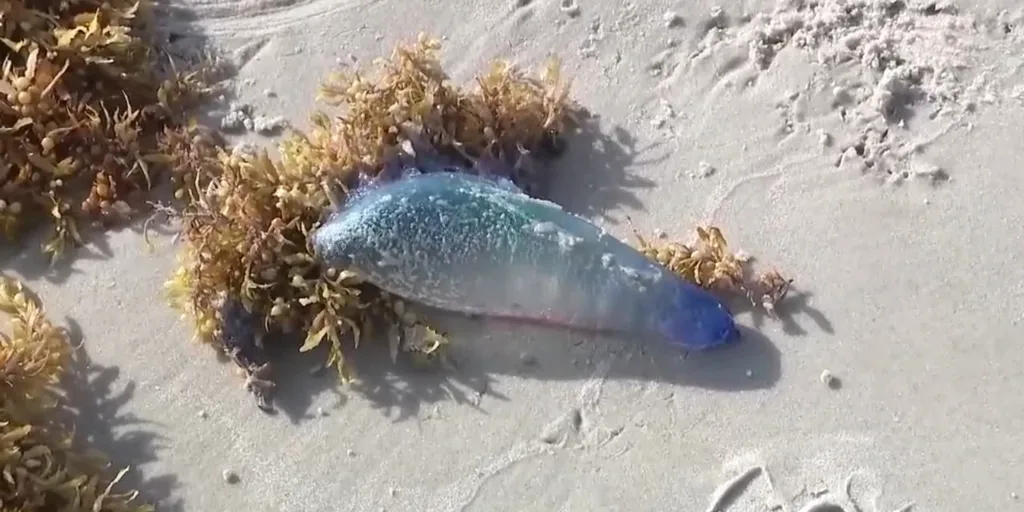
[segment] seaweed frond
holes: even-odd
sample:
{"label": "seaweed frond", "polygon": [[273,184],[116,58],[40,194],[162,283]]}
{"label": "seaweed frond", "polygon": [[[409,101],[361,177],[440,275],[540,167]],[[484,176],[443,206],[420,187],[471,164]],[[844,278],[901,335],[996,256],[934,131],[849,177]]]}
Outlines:
{"label": "seaweed frond", "polygon": [[784,298],[793,280],[784,278],[775,269],[750,278],[753,272],[750,267],[751,258],[747,255],[732,253],[720,229],[713,226],[696,228],[697,243],[692,246],[677,242],[663,241],[649,241],[638,233],[634,233],[638,241],[638,247],[641,252],[679,276],[703,288],[730,293],[738,293],[748,298],[755,307],[759,307],[770,314],[774,314],[775,305]]}
{"label": "seaweed frond", "polygon": [[0,32],[0,236],[14,240],[26,225],[47,221],[54,231],[42,250],[55,259],[82,242],[81,223],[106,225],[122,222],[145,203],[141,200],[155,184],[161,160],[157,136],[167,127],[183,124],[180,115],[209,93],[215,67],[204,64],[177,72],[164,72],[159,64],[165,57],[155,49],[144,27],[152,6],[149,0],[80,0],[72,2],[41,2],[13,0],[4,3]]}

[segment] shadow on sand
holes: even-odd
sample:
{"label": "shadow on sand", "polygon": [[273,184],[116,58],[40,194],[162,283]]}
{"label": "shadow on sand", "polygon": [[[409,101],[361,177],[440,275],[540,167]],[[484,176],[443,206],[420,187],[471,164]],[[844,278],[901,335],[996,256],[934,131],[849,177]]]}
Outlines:
{"label": "shadow on sand", "polygon": [[[69,247],[66,253],[53,260],[42,251],[42,247],[51,240],[53,229],[49,226],[33,226],[26,229],[18,243],[0,246],[0,268],[9,269],[28,280],[42,280],[58,285],[64,284],[71,276],[82,273],[80,264],[90,261],[101,261],[113,258],[114,254],[109,242],[111,236],[127,230],[140,235],[146,230],[153,236],[172,236],[177,232],[173,223],[165,216],[155,212],[142,211],[117,225],[104,228],[93,226],[79,226],[84,245],[76,247]],[[172,196],[169,186],[160,186],[149,192],[150,196],[149,201],[159,204],[164,203]],[[152,220],[147,221],[152,214]]]}
{"label": "shadow on sand", "polygon": [[656,182],[630,172],[632,167],[668,158],[663,156],[652,160],[639,161],[639,156],[653,148],[637,148],[637,141],[629,132],[619,126],[603,126],[601,118],[594,114],[586,114],[578,131],[567,135],[565,152],[558,158],[547,164],[546,182],[542,184],[545,197],[571,212],[593,220],[616,222],[608,213],[623,207],[641,211],[644,207],[636,192],[656,187]]}
{"label": "shadow on sand", "polygon": [[[337,405],[342,406],[349,394],[368,400],[386,417],[399,421],[418,416],[435,403],[450,401],[486,412],[483,401],[510,400],[499,390],[500,379],[505,376],[544,380],[585,381],[593,376],[596,363],[603,360],[612,363],[605,379],[647,381],[727,391],[740,391],[771,388],[781,376],[781,354],[768,338],[756,330],[741,326],[742,338],[738,344],[706,351],[686,354],[675,348],[656,343],[493,320],[438,314],[432,319],[438,327],[443,328],[451,342],[449,352],[450,364],[425,368],[402,356],[393,364],[382,340],[366,339],[360,349],[346,352],[357,374],[357,381],[344,388],[336,386],[335,372],[316,374],[313,370],[323,354],[298,355],[295,351],[279,359],[279,390],[274,403],[292,422],[299,422],[316,416],[309,410],[313,397],[330,388],[339,397]],[[800,327],[790,307],[779,312],[782,324]],[[805,313],[814,318],[820,318],[822,313],[815,311]]]}
{"label": "shadow on sand", "polygon": [[179,485],[178,479],[174,474],[149,475],[140,470],[140,466],[155,461],[165,439],[157,432],[168,427],[138,418],[132,414],[123,412],[122,408],[135,396],[135,382],[121,375],[117,366],[103,366],[93,362],[89,356],[86,344],[81,344],[81,333],[76,323],[68,318],[69,336],[73,344],[81,345],[75,352],[63,382],[70,421],[75,425],[75,442],[81,447],[99,451],[109,458],[111,465],[108,471],[111,475],[126,467],[131,467],[116,487],[122,491],[138,490],[140,494],[137,500],[142,503],[159,504],[159,510],[172,512],[184,510],[183,504],[173,497]]}

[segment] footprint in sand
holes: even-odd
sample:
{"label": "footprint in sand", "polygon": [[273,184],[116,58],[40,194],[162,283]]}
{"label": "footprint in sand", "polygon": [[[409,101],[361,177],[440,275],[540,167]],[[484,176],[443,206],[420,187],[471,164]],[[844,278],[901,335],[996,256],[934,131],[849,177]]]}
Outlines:
{"label": "footprint in sand", "polygon": [[[762,465],[755,465],[740,473],[722,484],[713,492],[707,512],[728,512],[729,507],[741,496],[745,493],[752,482],[760,476],[766,478],[773,494],[777,494],[773,483],[766,467]],[[792,509],[784,505],[775,505],[770,509],[774,512],[859,512],[865,510],[855,502],[851,495],[851,487],[856,473],[850,474],[840,492],[828,491],[818,494],[798,508]],[[914,505],[912,501],[893,512],[910,512]],[[871,512],[883,512],[876,508]]]}

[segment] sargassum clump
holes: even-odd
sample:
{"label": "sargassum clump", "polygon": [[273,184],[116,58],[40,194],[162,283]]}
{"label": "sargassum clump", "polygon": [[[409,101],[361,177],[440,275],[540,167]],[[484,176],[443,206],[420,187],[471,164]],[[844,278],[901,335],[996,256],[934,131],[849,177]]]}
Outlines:
{"label": "sargassum clump", "polygon": [[55,259],[72,247],[83,243],[81,223],[107,225],[124,222],[141,206],[168,159],[160,138],[166,128],[174,128],[186,122],[180,117],[210,92],[208,84],[220,68],[214,64],[173,70],[174,62],[153,47],[145,27],[151,23],[153,4],[148,0],[77,0],[73,2],[35,2],[7,0],[0,11],[0,181],[0,235],[10,241],[22,233],[28,219],[46,220],[54,229],[42,251]]}
{"label": "sargassum clump", "polygon": [[60,382],[72,357],[72,348],[65,332],[51,323],[41,306],[24,288],[21,282],[0,274],[0,314],[5,316],[8,330],[0,333],[0,506],[3,510],[36,511],[62,510],[86,512],[142,512],[154,509],[136,502],[137,492],[117,493],[112,489],[126,474],[128,467],[114,475],[108,474],[108,464],[94,451],[84,449],[73,438],[73,428],[66,421],[68,409],[62,398]]}

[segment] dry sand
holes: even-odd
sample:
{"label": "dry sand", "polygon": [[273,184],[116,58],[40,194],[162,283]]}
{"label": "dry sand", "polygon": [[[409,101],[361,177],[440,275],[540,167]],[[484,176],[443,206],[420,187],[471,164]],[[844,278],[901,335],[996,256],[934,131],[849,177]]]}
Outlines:
{"label": "dry sand", "polygon": [[[19,259],[14,268],[40,292],[49,310],[75,324],[95,365],[92,380],[75,394],[95,421],[80,427],[120,463],[138,466],[132,480],[165,511],[531,511],[896,511],[911,503],[920,511],[1014,510],[1024,506],[1024,350],[1024,272],[1016,260],[1023,252],[1024,12],[1010,0],[977,2],[852,0],[672,2],[343,0],[182,0],[195,19],[173,22],[198,33],[178,41],[185,47],[201,35],[238,59],[238,96],[257,114],[305,125],[318,81],[337,63],[377,56],[422,31],[445,36],[445,64],[462,81],[497,56],[537,65],[552,50],[565,59],[577,99],[596,115],[599,130],[573,139],[553,188],[554,198],[624,238],[630,235],[626,214],[642,232],[687,237],[695,223],[714,221],[731,241],[796,279],[797,290],[781,307],[781,321],[740,314],[748,335],[740,346],[688,357],[655,347],[507,324],[449,320],[460,368],[443,376],[393,366],[371,349],[356,356],[361,382],[350,389],[334,389],[332,375],[292,377],[279,391],[280,415],[266,417],[209,349],[188,344],[190,333],[160,297],[175,254],[169,235],[158,239],[154,255],[131,230],[111,235],[96,254],[54,278]],[[273,140],[253,134],[244,138],[267,145]],[[225,483],[224,471],[237,473],[238,483]]]}

